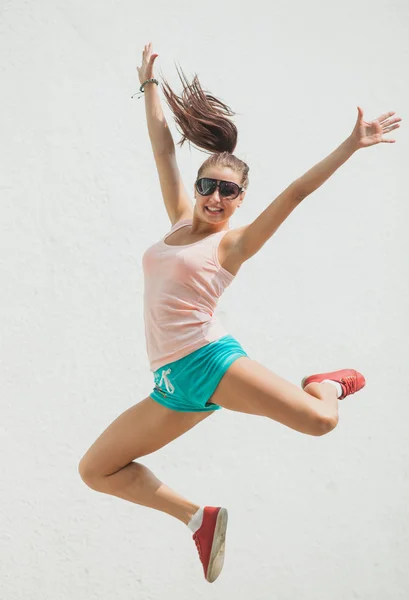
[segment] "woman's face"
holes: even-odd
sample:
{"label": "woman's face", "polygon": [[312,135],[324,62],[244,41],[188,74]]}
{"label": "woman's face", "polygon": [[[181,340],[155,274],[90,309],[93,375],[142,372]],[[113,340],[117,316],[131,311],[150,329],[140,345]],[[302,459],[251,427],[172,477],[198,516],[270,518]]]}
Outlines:
{"label": "woman's face", "polygon": [[[198,216],[209,222],[225,221],[232,216],[237,208],[242,204],[245,195],[245,191],[241,192],[235,199],[227,199],[220,195],[219,187],[217,187],[211,195],[201,196],[194,186],[194,191]],[[205,170],[200,177],[208,177],[213,179],[227,181],[236,183],[241,188],[241,174],[227,167],[212,167]]]}

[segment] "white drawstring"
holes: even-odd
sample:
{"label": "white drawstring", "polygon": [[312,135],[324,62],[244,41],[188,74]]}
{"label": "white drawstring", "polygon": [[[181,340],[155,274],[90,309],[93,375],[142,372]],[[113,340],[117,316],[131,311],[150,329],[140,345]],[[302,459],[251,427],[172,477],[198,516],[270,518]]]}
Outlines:
{"label": "white drawstring", "polygon": [[173,393],[175,388],[169,380],[167,376],[171,373],[171,369],[167,369],[169,370],[163,370],[162,372],[160,381],[158,385],[159,386],[159,388],[162,383],[162,381],[164,381],[167,391],[172,394]]}

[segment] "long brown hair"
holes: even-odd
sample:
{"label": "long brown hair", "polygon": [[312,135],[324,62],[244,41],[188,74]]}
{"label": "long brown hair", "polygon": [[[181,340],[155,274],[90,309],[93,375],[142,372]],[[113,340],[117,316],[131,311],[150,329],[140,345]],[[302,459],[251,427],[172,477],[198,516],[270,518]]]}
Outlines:
{"label": "long brown hair", "polygon": [[182,69],[177,67],[179,77],[182,83],[183,89],[182,95],[178,96],[171,88],[165,78],[161,75],[163,82],[161,86],[168,105],[174,116],[175,122],[182,134],[182,139],[177,143],[182,147],[186,140],[199,149],[212,154],[201,166],[198,173],[198,178],[207,167],[216,166],[228,167],[242,174],[241,186],[248,188],[248,175],[249,169],[248,165],[233,154],[237,144],[238,132],[234,123],[229,118],[235,114],[226,104],[202,88],[197,75],[194,76],[192,83],[189,82]]}

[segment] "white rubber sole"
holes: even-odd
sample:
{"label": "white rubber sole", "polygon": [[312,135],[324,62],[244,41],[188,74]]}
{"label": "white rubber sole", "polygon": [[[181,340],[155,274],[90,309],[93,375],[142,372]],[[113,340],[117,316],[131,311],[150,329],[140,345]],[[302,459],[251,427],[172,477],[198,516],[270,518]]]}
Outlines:
{"label": "white rubber sole", "polygon": [[206,578],[211,583],[215,581],[220,574],[224,565],[226,533],[228,518],[228,513],[225,508],[221,508],[217,517],[215,530],[208,568]]}

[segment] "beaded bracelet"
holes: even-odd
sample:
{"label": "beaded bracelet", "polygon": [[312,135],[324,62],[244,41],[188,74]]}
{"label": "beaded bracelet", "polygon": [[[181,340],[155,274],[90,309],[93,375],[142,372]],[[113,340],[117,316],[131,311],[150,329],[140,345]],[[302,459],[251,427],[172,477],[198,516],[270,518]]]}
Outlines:
{"label": "beaded bracelet", "polygon": [[[159,85],[159,83],[157,79],[153,78],[151,78],[142,83],[142,84],[140,87],[140,92],[138,98],[139,99],[141,98],[144,92],[144,86],[148,83],[157,83],[155,84]],[[130,97],[133,98],[137,93]]]}

